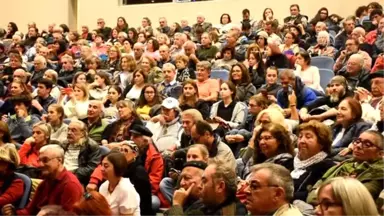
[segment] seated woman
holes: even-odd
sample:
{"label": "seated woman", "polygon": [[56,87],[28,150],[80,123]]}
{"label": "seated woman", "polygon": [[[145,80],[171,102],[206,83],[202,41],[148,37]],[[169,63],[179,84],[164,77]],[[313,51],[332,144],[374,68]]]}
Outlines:
{"label": "seated woman", "polygon": [[10,98],[15,97],[31,97],[31,93],[27,85],[19,79],[14,79],[11,84],[10,84],[8,89],[8,93],[5,99],[4,98],[4,102],[0,107],[0,114],[1,116],[9,114],[11,115],[15,114],[14,104],[11,102]]}
{"label": "seated woman", "polygon": [[274,19],[274,13],[272,9],[270,8],[265,8],[263,12],[263,16],[262,14],[263,19],[259,21],[256,27],[256,29],[263,29],[265,28],[265,24],[269,21],[271,21],[277,24],[275,25],[278,26],[278,21],[275,17]]}
{"label": "seated woman", "polygon": [[138,100],[142,91],[142,90],[147,82],[148,78],[146,74],[143,70],[139,69],[133,73],[133,79],[130,85],[128,85],[125,89],[123,93],[123,98],[133,101],[134,101]]}
{"label": "seated woman", "polygon": [[237,63],[231,67],[229,79],[232,83],[236,85],[236,100],[239,101],[243,102],[248,103],[250,97],[256,94],[256,87],[252,84],[250,76],[247,69],[244,64],[240,63]]}
{"label": "seated woman", "polygon": [[278,81],[279,72],[277,68],[273,66],[271,66],[266,70],[266,74],[265,77],[266,83],[261,86],[261,87],[257,89],[256,94],[260,94],[266,97],[268,97],[269,100],[272,95],[275,99],[274,101],[275,101],[277,96],[277,92],[282,88],[282,86]]}
{"label": "seated woman", "polygon": [[133,56],[127,55],[125,55],[121,57],[120,62],[120,71],[114,73],[113,78],[114,81],[113,81],[115,85],[119,85],[119,86],[123,92],[127,86],[132,82],[133,76],[133,72],[136,70],[137,66],[136,62]]}
{"label": "seated woman", "polygon": [[[328,180],[321,185],[319,189],[317,194],[317,198],[319,205],[316,206],[315,211],[316,215],[322,216],[333,215],[346,215],[350,216],[355,215],[380,215],[377,210],[374,200],[371,195],[367,189],[362,183],[357,180],[353,178],[343,177],[337,177]],[[333,205],[330,203],[338,203],[337,205]]]}
{"label": "seated woman", "polygon": [[312,46],[307,50],[311,57],[318,56],[327,56],[332,58],[336,58],[335,57],[337,50],[333,47],[330,44],[330,37],[328,32],[324,31],[320,31],[317,36],[317,44],[313,46]]}
{"label": "seated woman", "polygon": [[245,165],[242,170],[237,168],[238,172],[237,174],[240,178],[245,180],[251,172],[251,166],[257,164],[266,162],[275,163],[279,164],[285,167],[289,170],[293,170],[294,147],[291,140],[289,132],[282,125],[273,123],[266,123],[268,124],[263,124],[256,134],[254,145],[253,156]]}
{"label": "seated woman", "polygon": [[12,144],[8,144],[0,147],[0,171],[1,175],[0,180],[1,185],[0,188],[0,206],[1,208],[7,204],[11,204],[17,207],[24,193],[24,184],[23,180],[17,177],[15,173],[16,169],[19,165],[20,161],[16,148]]}
{"label": "seated woman", "polygon": [[85,63],[87,71],[87,80],[88,82],[92,82],[95,74],[96,74],[101,67],[101,61],[99,57],[95,56],[91,56],[85,60]]}
{"label": "seated woman", "polygon": [[1,147],[7,144],[12,144],[15,142],[12,139],[8,126],[5,121],[0,121],[0,147]]}
{"label": "seated woman", "polygon": [[263,55],[266,53],[268,44],[267,39],[268,39],[268,35],[265,31],[261,31],[259,32],[258,32],[255,38],[256,42],[256,44],[257,44],[259,48],[259,52],[262,54],[263,58],[263,60],[266,55]]}
{"label": "seated woman", "polygon": [[114,45],[108,51],[108,59],[105,66],[106,69],[110,71],[108,72],[112,74],[116,71],[120,71],[119,65],[120,67],[120,61],[121,53],[119,47]]}
{"label": "seated woman", "polygon": [[9,99],[14,106],[14,115],[3,116],[1,120],[6,121],[9,128],[11,136],[14,141],[18,143],[23,143],[28,137],[32,136],[32,125],[40,121],[39,118],[34,115],[30,115],[29,113],[31,109],[32,105],[32,99],[28,96],[17,96],[9,98]]}
{"label": "seated woman", "polygon": [[220,53],[221,53],[219,59],[214,61],[212,67],[212,69],[220,69],[231,70],[232,66],[236,64],[237,62],[238,61],[234,58],[235,50],[234,48],[226,47],[224,47]]}
{"label": "seated woman", "polygon": [[72,83],[72,87],[76,85],[77,84],[81,84],[88,85],[87,80],[87,76],[85,72],[78,72],[74,75]]}
{"label": "seated woman", "polygon": [[297,43],[297,39],[296,35],[290,32],[286,32],[284,38],[284,44],[279,45],[279,47],[282,53],[287,56],[291,55],[292,56],[296,55],[300,50],[300,49]]}
{"label": "seated woman", "polygon": [[188,80],[182,83],[183,88],[182,93],[179,98],[179,108],[183,111],[189,109],[195,109],[199,111],[202,115],[203,119],[207,119],[209,117],[210,113],[210,109],[209,104],[205,101],[201,99],[198,98],[198,88],[196,82],[193,80]]}
{"label": "seated woman", "polygon": [[[236,95],[236,86],[231,82],[226,82],[222,83],[220,90],[220,95],[222,100],[217,102],[213,104],[212,109],[211,107],[210,117],[214,122],[219,123],[221,129],[225,130],[222,132],[232,129],[240,128],[244,125],[246,117],[246,109],[245,104],[241,102],[237,102],[235,99]],[[225,134],[220,132],[221,138]]]}
{"label": "seated woman", "polygon": [[48,113],[46,117],[43,116],[43,120],[49,125],[51,129],[51,133],[50,140],[53,141],[58,141],[56,142],[62,143],[67,139],[68,125],[63,122],[65,114],[64,113],[64,109],[61,105],[57,104],[53,104],[48,107]]}
{"label": "seated woman", "polygon": [[340,152],[344,148],[348,147],[348,146],[355,138],[359,137],[361,133],[371,128],[371,124],[366,122],[362,118],[362,111],[361,104],[355,99],[349,97],[341,101],[338,107],[338,113],[336,117],[335,125],[333,128],[332,154],[334,155]]}
{"label": "seated woman", "polygon": [[131,183],[129,178],[124,178],[123,175],[125,171],[128,167],[128,164],[123,154],[118,152],[111,152],[103,159],[102,164],[102,172],[103,176],[106,180],[100,187],[99,191],[107,200],[111,209],[113,215],[125,215],[140,216],[140,197],[132,183]]}
{"label": "seated woman", "polygon": [[51,129],[51,127],[47,124],[43,122],[39,122],[33,125],[33,135],[27,139],[25,141],[19,151],[20,160],[20,164],[28,166],[37,167],[39,167],[39,161],[38,163],[39,155],[39,151],[41,147],[50,143]]}
{"label": "seated woman", "polygon": [[104,196],[99,193],[100,192],[94,191],[89,191],[84,194],[84,195],[81,199],[81,200],[77,202],[73,205],[73,209],[72,211],[77,215],[102,215],[111,216],[112,214],[109,204]]}
{"label": "seated woman", "polygon": [[146,50],[144,54],[145,55],[149,56],[155,60],[158,61],[160,60],[159,48],[159,44],[157,40],[150,38],[152,39],[148,39],[146,46]]}
{"label": "seated woman", "polygon": [[293,170],[291,173],[294,183],[294,200],[299,199],[305,201],[309,192],[308,188],[316,183],[324,174],[330,168],[336,164],[330,157],[332,139],[331,138],[331,131],[326,125],[320,122],[312,120],[299,126],[298,147],[298,154],[294,157]]}
{"label": "seated woman", "polygon": [[155,65],[157,65],[157,64],[155,60],[152,57],[148,56],[143,56],[142,58],[140,67],[141,69],[148,78],[148,83],[153,84],[157,84],[163,81],[164,80],[164,76],[161,69]]}
{"label": "seated woman", "polygon": [[249,67],[248,68],[249,76],[250,74],[252,84],[258,89],[259,88],[264,84],[265,84],[265,65],[263,59],[262,61],[262,56],[260,52],[258,51],[253,51],[251,52],[246,52],[248,53],[247,58]]}
{"label": "seated woman", "polygon": [[120,87],[116,85],[113,85],[109,87],[107,96],[106,101],[104,104],[104,118],[109,119],[112,121],[116,120],[118,116],[118,110],[116,106],[118,101],[121,99],[122,99],[122,91]]}
{"label": "seated woman", "polygon": [[89,95],[87,86],[83,84],[77,84],[72,88],[67,88],[62,90],[62,95],[60,96],[58,104],[62,104],[64,108],[64,111],[66,118],[73,119],[83,119],[87,118],[87,114],[89,102]]}
{"label": "seated woman", "polygon": [[140,97],[137,102],[136,105],[136,111],[137,113],[141,118],[142,119],[146,121],[150,120],[150,118],[158,114],[159,114],[161,106],[161,97],[157,90],[155,86],[148,84],[146,84],[143,88],[141,92]]}
{"label": "seated woman", "polygon": [[342,162],[329,169],[311,189],[307,198],[307,203],[311,204],[316,203],[316,195],[318,189],[322,183],[336,177],[351,177],[361,182],[368,190],[375,201],[383,189],[384,172],[383,174],[384,165],[383,158],[384,154],[383,150],[384,146],[384,137],[376,131],[366,131],[361,133],[359,137],[353,141],[353,157]]}
{"label": "seated woman", "polygon": [[320,75],[319,70],[317,67],[313,66],[310,65],[311,61],[311,58],[308,52],[304,51],[300,51],[300,52],[296,54],[296,66],[295,75],[301,78],[301,79],[306,86],[311,88],[317,91],[318,92],[324,92],[320,84]]}
{"label": "seated woman", "polygon": [[287,55],[282,54],[281,50],[280,49],[277,44],[272,43],[274,42],[269,42],[267,47],[266,50],[267,55],[266,62],[266,67],[274,66],[278,68],[291,68],[288,60],[286,56]]}
{"label": "seated woman", "polygon": [[129,131],[133,125],[137,124],[144,125],[140,118],[133,106],[132,102],[124,100],[120,100],[122,101],[117,102],[116,106],[118,110],[119,119],[112,123],[107,126],[103,132],[102,139],[101,143],[111,149],[118,147],[126,140],[130,140],[131,133]]}
{"label": "seated woman", "polygon": [[107,96],[108,90],[111,84],[110,77],[110,75],[105,72],[97,72],[94,78],[95,78],[95,81],[92,83],[88,85],[89,91],[90,99],[97,100],[105,101]]}

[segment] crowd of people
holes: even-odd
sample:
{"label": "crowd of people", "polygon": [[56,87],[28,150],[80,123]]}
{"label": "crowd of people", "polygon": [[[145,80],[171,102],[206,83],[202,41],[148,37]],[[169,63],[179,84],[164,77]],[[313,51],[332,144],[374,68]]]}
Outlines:
{"label": "crowd of people", "polygon": [[[28,31],[24,35],[12,21],[0,33],[0,207],[3,215],[154,215],[161,212],[165,215],[369,215],[376,216],[384,211],[384,25],[383,5],[373,1],[370,5],[358,7],[353,15],[343,18],[324,7],[311,19],[301,13],[299,5],[294,4],[289,7],[290,14],[282,21],[274,18],[273,8],[266,8],[258,20],[252,19],[250,9],[243,9],[241,22],[234,22],[228,12],[221,15],[219,24],[214,25],[200,13],[192,26],[184,18],[179,22],[168,23],[166,17],[160,17],[158,28],[145,16],[138,28],[130,26],[124,17],[118,17],[115,28],[108,27],[103,18],[97,19],[97,28],[93,30],[83,25],[80,32],[70,30],[66,24],[50,24],[47,30],[40,30],[35,22],[28,23]],[[311,64],[316,59],[331,61],[332,75],[324,86],[322,82],[325,76],[321,67]]]}

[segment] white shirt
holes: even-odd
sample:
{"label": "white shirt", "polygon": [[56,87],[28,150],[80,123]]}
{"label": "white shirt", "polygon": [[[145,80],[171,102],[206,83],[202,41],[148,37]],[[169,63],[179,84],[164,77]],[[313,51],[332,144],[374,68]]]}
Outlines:
{"label": "white shirt", "polygon": [[314,66],[310,66],[304,71],[302,71],[300,66],[296,64],[296,68],[295,75],[300,77],[303,82],[306,86],[321,92],[323,92],[323,90],[320,84],[320,75],[319,70],[318,68]]}
{"label": "white shirt", "polygon": [[80,152],[80,145],[74,145],[70,144],[68,147],[67,151],[65,152],[64,159],[64,166],[67,170],[72,171],[78,169],[78,159]]}
{"label": "white shirt", "polygon": [[113,215],[120,215],[127,214],[135,216],[140,216],[140,196],[136,191],[133,185],[128,178],[121,178],[118,184],[112,193],[109,193],[108,189],[109,185],[109,181],[104,182],[100,187],[99,191],[106,199],[110,206]]}
{"label": "white shirt", "polygon": [[142,89],[143,88],[138,88],[135,84],[129,91],[126,96],[126,99],[134,100],[138,100],[140,96]]}
{"label": "white shirt", "polygon": [[333,142],[332,145],[333,146],[337,145],[339,141],[343,138],[345,131],[345,130],[343,127],[339,133],[338,133]]}

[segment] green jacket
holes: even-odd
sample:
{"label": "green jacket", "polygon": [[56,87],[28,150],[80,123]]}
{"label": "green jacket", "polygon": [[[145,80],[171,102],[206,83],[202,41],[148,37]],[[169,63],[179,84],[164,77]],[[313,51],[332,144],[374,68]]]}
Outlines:
{"label": "green jacket", "polygon": [[323,176],[314,186],[309,194],[307,198],[307,203],[311,204],[316,203],[317,195],[317,190],[323,182],[331,178],[338,177],[342,177],[347,176],[355,178],[365,185],[368,190],[371,194],[374,199],[378,197],[380,193],[383,189],[384,171],[384,161],[381,159],[379,159],[370,163],[366,162],[358,163],[353,158],[344,161],[341,163],[329,169]]}
{"label": "green jacket", "polygon": [[[107,119],[100,119],[100,121],[99,121],[94,124],[90,126],[88,126],[88,136],[99,144],[101,143],[102,138],[102,134],[108,124],[109,124]],[[86,124],[88,123],[86,122],[85,122]]]}

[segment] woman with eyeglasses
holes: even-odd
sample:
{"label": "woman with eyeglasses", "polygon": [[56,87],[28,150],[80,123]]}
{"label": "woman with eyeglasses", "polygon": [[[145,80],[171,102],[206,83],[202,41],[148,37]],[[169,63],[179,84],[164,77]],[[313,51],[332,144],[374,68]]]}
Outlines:
{"label": "woman with eyeglasses", "polygon": [[119,47],[115,45],[108,50],[108,59],[105,66],[109,71],[112,75],[115,71],[119,71],[120,69],[120,62],[121,52]]}
{"label": "woman with eyeglasses", "polygon": [[335,162],[330,158],[331,144],[331,131],[326,125],[320,122],[312,120],[299,126],[298,147],[298,152],[294,159],[293,168],[291,175],[293,179],[295,191],[294,192],[294,200],[299,199],[305,201],[308,194],[308,187],[315,184],[323,175],[328,169],[335,165]]}
{"label": "woman with eyeglasses", "polygon": [[99,191],[106,199],[111,209],[113,215],[125,215],[140,216],[140,197],[135,188],[131,182],[129,178],[124,178],[123,176],[128,167],[128,163],[124,154],[117,152],[110,152],[102,161],[102,166],[101,170],[103,176],[106,180],[100,187]]}
{"label": "woman with eyeglasses", "polygon": [[357,180],[353,178],[343,177],[337,177],[328,180],[321,185],[319,189],[317,197],[318,201],[318,204],[315,209],[315,214],[318,216],[323,216],[342,215],[349,216],[360,215],[375,216],[379,215],[374,201],[371,195],[367,189],[362,183]]}
{"label": "woman with eyeglasses", "polygon": [[352,142],[353,146],[353,151],[352,158],[346,160],[330,168],[311,188],[306,201],[311,204],[316,204],[317,190],[322,184],[324,182],[336,177],[351,177],[361,182],[368,190],[375,201],[378,198],[380,193],[383,189],[384,173],[383,174],[384,166],[383,158],[384,154],[384,139],[383,135],[376,131],[369,130],[360,134],[360,136]]}
{"label": "woman with eyeglasses", "polygon": [[136,111],[140,116],[143,120],[150,120],[151,117],[155,116],[160,113],[161,103],[161,97],[156,88],[154,85],[146,84],[148,85],[145,85],[136,104]]}
{"label": "woman with eyeglasses", "polygon": [[106,199],[103,195],[96,191],[89,191],[84,194],[81,200],[75,203],[72,210],[76,215],[100,215],[100,216],[104,215],[108,216],[112,215],[112,212],[110,208],[109,204]]}
{"label": "woman with eyeglasses", "polygon": [[33,124],[32,133],[33,135],[25,140],[24,143],[18,152],[20,157],[20,164],[35,167],[39,167],[39,163],[38,161],[40,148],[44,146],[45,145],[49,144],[50,140],[51,130],[50,126],[44,122],[39,122],[34,125]]}

